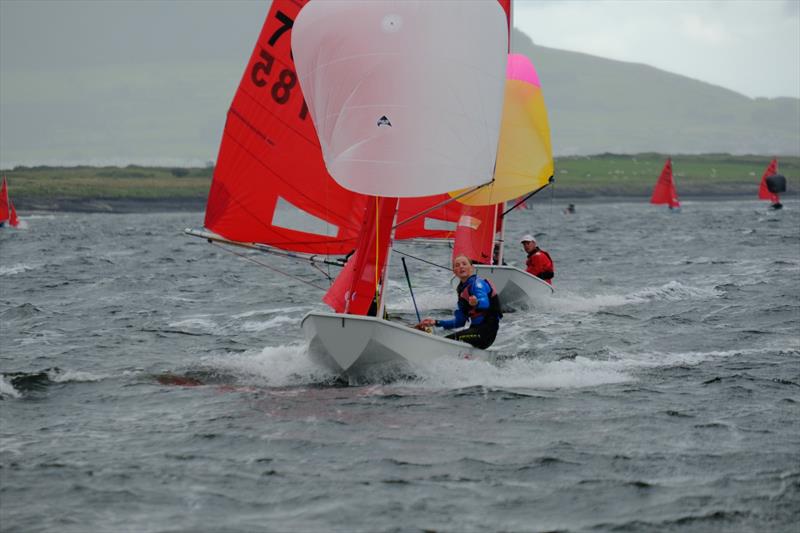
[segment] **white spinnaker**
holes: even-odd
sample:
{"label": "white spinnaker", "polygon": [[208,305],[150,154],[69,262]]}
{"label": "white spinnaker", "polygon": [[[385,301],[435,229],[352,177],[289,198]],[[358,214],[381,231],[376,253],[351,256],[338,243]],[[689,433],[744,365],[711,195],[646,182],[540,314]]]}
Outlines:
{"label": "white spinnaker", "polygon": [[425,196],[486,183],[493,177],[503,103],[508,39],[505,13],[496,0],[468,1],[386,1],[328,0],[309,2],[298,15],[292,29],[292,50],[299,80],[320,141],[326,166],[332,177],[343,187],[363,194],[399,197]]}

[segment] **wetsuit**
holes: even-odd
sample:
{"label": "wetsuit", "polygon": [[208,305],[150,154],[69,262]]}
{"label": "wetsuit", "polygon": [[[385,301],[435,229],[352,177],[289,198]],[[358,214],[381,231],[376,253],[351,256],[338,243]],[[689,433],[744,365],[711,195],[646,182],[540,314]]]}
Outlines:
{"label": "wetsuit", "polygon": [[[500,302],[496,292],[490,282],[474,274],[457,286],[458,306],[454,313],[454,318],[449,320],[436,320],[435,325],[447,329],[451,329],[464,326],[469,318],[470,327],[450,334],[447,338],[465,342],[482,349],[488,348],[495,340],[502,314],[500,310]],[[471,306],[468,301],[470,296],[474,296],[478,299],[476,307]]]}
{"label": "wetsuit", "polygon": [[533,251],[528,254],[526,265],[526,271],[531,274],[545,281],[549,284],[552,284],[552,279],[554,276],[554,269],[553,262],[549,254],[545,251],[537,247]]}

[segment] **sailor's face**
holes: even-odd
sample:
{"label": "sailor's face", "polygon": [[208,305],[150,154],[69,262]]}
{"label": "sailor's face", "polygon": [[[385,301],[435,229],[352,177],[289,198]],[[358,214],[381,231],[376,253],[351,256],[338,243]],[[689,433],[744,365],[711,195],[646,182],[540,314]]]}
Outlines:
{"label": "sailor's face", "polygon": [[463,281],[470,277],[473,272],[473,267],[467,258],[463,257],[457,257],[453,263],[453,272],[456,277]]}
{"label": "sailor's face", "polygon": [[535,241],[522,241],[522,245],[524,249],[527,253],[529,253],[535,249],[536,245]]}

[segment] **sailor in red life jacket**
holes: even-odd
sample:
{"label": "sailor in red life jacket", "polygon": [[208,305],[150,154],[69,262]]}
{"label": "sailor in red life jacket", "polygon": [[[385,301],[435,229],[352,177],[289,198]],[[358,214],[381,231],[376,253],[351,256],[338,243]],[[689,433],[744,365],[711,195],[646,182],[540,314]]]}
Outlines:
{"label": "sailor in red life jacket", "polygon": [[488,348],[494,342],[499,326],[499,322],[502,317],[500,302],[496,292],[489,281],[477,276],[472,262],[467,256],[459,255],[453,259],[453,273],[461,281],[457,287],[458,301],[458,306],[454,313],[454,318],[449,320],[436,320],[432,318],[426,318],[416,325],[416,329],[425,329],[432,326],[437,326],[446,329],[461,328],[469,319],[470,325],[467,329],[457,331],[447,336],[448,338],[467,343],[482,349]]}
{"label": "sailor in red life jacket", "polygon": [[523,248],[527,254],[526,269],[527,272],[545,281],[549,284],[552,284],[552,279],[554,276],[554,267],[553,262],[549,254],[545,251],[540,249],[537,245],[536,241],[532,235],[527,234],[522,237],[521,241]]}

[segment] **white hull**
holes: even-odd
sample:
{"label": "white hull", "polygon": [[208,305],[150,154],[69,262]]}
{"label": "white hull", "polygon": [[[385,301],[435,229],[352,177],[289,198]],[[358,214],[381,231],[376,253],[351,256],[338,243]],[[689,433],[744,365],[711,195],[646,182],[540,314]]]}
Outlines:
{"label": "white hull", "polygon": [[493,266],[476,264],[475,268],[478,275],[491,281],[497,291],[504,311],[520,309],[530,309],[541,305],[545,299],[550,298],[554,292],[553,287],[541,279],[515,267],[502,265]]}
{"label": "white hull", "polygon": [[423,365],[435,358],[494,360],[493,352],[475,348],[468,344],[437,336],[396,323],[374,317],[331,313],[311,312],[302,319],[301,326],[309,343],[309,354],[311,358],[335,372],[351,377],[385,376],[392,374],[413,373],[414,366]]}

